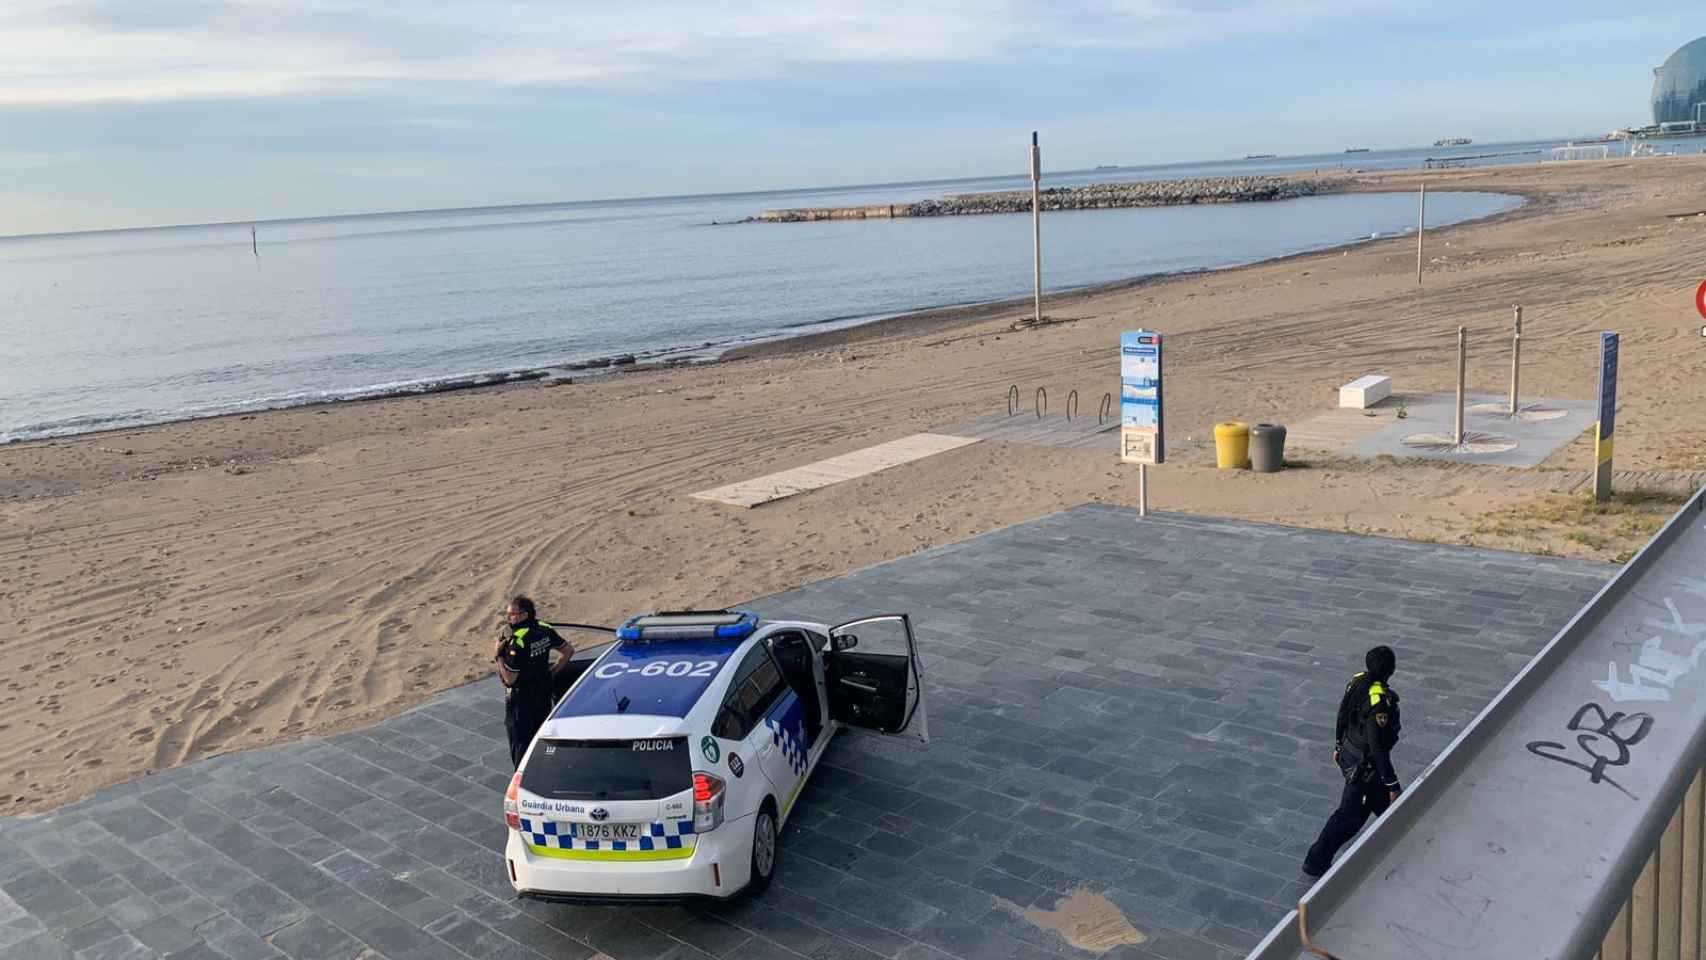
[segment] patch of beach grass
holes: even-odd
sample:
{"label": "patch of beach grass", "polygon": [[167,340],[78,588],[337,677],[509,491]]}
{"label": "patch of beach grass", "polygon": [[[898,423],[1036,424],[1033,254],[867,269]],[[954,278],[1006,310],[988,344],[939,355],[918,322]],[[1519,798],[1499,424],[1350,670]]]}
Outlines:
{"label": "patch of beach grass", "polygon": [[1596,503],[1591,494],[1551,494],[1530,502],[1491,511],[1478,517],[1470,527],[1468,541],[1474,544],[1552,556],[1590,557],[1613,562],[1624,562],[1666,523],[1688,496],[1674,492],[1635,489],[1614,492],[1608,502]]}

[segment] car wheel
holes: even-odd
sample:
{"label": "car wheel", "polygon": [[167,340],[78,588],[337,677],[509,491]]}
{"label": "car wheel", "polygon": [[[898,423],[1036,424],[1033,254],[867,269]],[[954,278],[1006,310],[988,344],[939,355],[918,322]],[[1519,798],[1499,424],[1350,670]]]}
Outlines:
{"label": "car wheel", "polygon": [[773,803],[767,799],[755,818],[751,856],[751,871],[747,894],[761,894],[770,884],[775,869],[778,847],[777,820]]}

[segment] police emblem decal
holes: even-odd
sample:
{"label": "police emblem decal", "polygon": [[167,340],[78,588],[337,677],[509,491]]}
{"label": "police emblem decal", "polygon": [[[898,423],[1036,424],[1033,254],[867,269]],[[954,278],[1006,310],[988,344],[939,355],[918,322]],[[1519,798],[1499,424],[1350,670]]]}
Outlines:
{"label": "police emblem decal", "polygon": [[728,764],[731,771],[737,779],[742,777],[744,773],[744,764],[738,754],[731,752],[728,756]]}
{"label": "police emblem decal", "polygon": [[720,758],[720,748],[714,737],[707,735],[701,739],[701,751],[707,762],[714,764],[718,762]]}

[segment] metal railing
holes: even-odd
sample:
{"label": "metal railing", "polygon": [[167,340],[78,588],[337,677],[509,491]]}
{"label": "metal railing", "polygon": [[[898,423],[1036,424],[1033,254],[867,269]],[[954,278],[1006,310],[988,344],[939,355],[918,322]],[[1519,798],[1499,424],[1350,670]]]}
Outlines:
{"label": "metal railing", "polygon": [[1612,921],[1595,956],[1599,960],[1702,960],[1706,934],[1702,921],[1706,911],[1706,876],[1702,875],[1701,864],[1706,861],[1706,812],[1701,801],[1706,785],[1706,770],[1698,771],[1641,870],[1629,888],[1628,897]]}
{"label": "metal railing", "polygon": [[1251,953],[1251,960],[1315,957],[1372,960],[1546,957],[1550,960],[1702,960],[1706,816],[1701,807],[1706,748],[1706,590],[1706,496],[1700,491],[1616,574],[1444,749]]}

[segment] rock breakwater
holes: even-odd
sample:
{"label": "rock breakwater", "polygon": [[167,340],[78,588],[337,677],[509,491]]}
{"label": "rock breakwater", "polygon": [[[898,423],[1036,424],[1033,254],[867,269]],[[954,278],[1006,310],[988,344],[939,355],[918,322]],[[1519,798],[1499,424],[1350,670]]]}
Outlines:
{"label": "rock breakwater", "polygon": [[[1039,196],[1042,210],[1049,211],[1271,201],[1336,192],[1344,180],[1327,178],[1227,177],[1097,184],[1044,189]],[[872,219],[989,214],[1027,212],[1032,207],[1029,190],[956,195],[907,203],[824,208],[768,209],[752,220],[759,222],[796,222],[842,219]]]}

